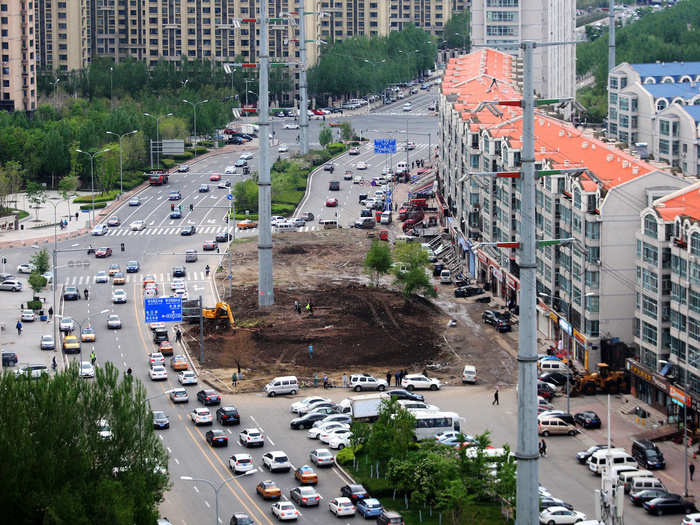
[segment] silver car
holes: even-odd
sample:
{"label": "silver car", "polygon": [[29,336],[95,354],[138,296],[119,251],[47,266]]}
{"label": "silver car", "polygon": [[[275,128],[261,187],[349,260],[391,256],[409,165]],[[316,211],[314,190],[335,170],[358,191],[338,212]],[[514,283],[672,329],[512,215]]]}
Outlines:
{"label": "silver car", "polygon": [[111,314],[108,318],[107,323],[108,329],[121,329],[122,326],[120,318],[117,314]]}
{"label": "silver car", "polygon": [[55,349],[55,341],[53,336],[51,335],[44,335],[41,337],[40,346],[41,350],[51,350]]}
{"label": "silver car", "polygon": [[0,290],[18,292],[22,290],[22,283],[15,279],[8,279],[0,283]]}
{"label": "silver car", "polygon": [[103,270],[98,272],[97,273],[95,277],[95,283],[105,283],[109,282],[109,280],[107,272]]}

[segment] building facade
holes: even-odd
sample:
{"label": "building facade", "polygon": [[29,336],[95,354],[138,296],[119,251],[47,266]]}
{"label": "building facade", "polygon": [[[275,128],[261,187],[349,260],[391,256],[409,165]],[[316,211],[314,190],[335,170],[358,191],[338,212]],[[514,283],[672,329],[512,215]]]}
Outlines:
{"label": "building facade", "polygon": [[[575,0],[472,0],[471,13],[471,44],[517,44],[525,40],[531,40],[537,42],[571,42],[575,40],[574,34],[576,10]],[[545,97],[575,97],[575,45],[537,47],[534,51],[533,69],[536,94]],[[519,55],[519,51],[512,51]]]}
{"label": "building facade", "polygon": [[92,19],[89,0],[34,0],[36,11],[35,24],[37,63],[38,67],[43,70],[60,71],[70,71],[87,67],[90,59],[90,36]]}
{"label": "building facade", "polygon": [[37,102],[36,85],[36,55],[35,46],[36,38],[34,25],[35,19],[35,8],[33,0],[0,0],[0,110],[15,111],[33,111],[36,107]]}
{"label": "building facade", "polygon": [[[572,243],[541,248],[537,255],[538,327],[541,338],[570,352],[585,368],[594,369],[601,358],[601,341],[616,338],[630,345],[634,342],[635,310],[635,234],[639,228],[639,215],[652,201],[687,185],[687,180],[663,171],[586,134],[582,130],[543,114],[537,114],[535,120],[536,169],[576,171],[539,178],[537,183],[536,226],[538,239],[574,238]],[[461,248],[467,270],[496,295],[517,305],[519,282],[519,256],[517,251],[484,246],[479,243],[519,242],[520,184],[518,179],[472,175],[481,172],[514,171],[520,170],[522,121],[520,108],[500,107],[493,112],[479,103],[483,100],[506,100],[520,97],[517,81],[517,61],[503,53],[487,49],[450,61],[443,78],[439,106],[442,135],[439,184],[450,219],[450,231]]]}

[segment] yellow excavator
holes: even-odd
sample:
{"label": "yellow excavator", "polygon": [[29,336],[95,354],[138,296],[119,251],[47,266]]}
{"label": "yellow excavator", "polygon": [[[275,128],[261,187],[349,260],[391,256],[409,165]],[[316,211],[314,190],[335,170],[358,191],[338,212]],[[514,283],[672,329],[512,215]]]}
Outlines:
{"label": "yellow excavator", "polygon": [[234,317],[232,312],[228,303],[222,302],[217,302],[215,308],[202,308],[202,316],[207,319],[217,320],[218,319],[224,319],[228,318],[231,328],[235,327]]}

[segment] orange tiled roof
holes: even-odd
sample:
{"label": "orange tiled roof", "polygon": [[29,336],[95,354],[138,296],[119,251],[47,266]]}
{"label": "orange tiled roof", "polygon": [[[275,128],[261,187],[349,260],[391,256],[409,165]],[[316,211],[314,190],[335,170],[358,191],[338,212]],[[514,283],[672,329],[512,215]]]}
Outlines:
{"label": "orange tiled roof", "polygon": [[688,217],[696,220],[700,220],[700,181],[684,188],[655,201],[654,206],[659,216],[666,221],[673,221],[677,216]]}

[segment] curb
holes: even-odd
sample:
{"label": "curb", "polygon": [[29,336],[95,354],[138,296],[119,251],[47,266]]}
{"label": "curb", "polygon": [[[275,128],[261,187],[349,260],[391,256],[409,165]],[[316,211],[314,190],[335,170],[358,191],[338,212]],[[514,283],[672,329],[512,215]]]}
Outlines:
{"label": "curb", "polygon": [[343,475],[349,480],[350,484],[356,484],[356,482],[353,477],[349,475],[345,469],[334,459],[334,464],[336,467],[341,473]]}

